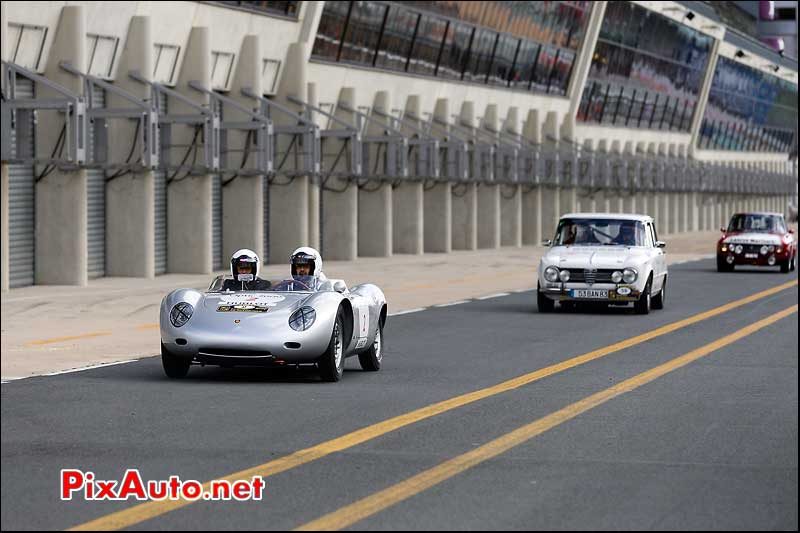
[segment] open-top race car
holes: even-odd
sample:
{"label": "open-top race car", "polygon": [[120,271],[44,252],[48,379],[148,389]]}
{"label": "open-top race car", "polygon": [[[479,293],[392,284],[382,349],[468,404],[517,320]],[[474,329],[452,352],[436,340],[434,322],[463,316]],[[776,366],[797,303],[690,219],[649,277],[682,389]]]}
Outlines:
{"label": "open-top race car", "polygon": [[794,237],[794,230],[787,228],[783,217],[780,213],[756,212],[752,213],[737,213],[733,215],[727,228],[719,228],[723,234],[717,244],[717,270],[721,272],[733,271],[736,265],[771,266],[780,266],[782,272],[787,273],[796,268],[797,244]]}
{"label": "open-top race car", "polygon": [[370,284],[359,285],[348,290],[342,280],[327,280],[322,284],[315,276],[294,276],[288,279],[272,281],[260,280],[260,290],[230,290],[240,284],[231,282],[232,275],[216,277],[205,292],[192,289],[178,289],[168,294],[162,301],[160,312],[161,345],[163,368],[168,376],[174,378],[184,377],[192,363],[226,366],[256,366],[316,364],[324,381],[337,381],[342,377],[345,357],[357,355],[363,370],[378,371],[382,363],[383,332],[387,311],[386,297],[377,286]]}
{"label": "open-top race car", "polygon": [[658,240],[653,219],[644,215],[579,213],[563,215],[559,222],[554,241],[545,241],[545,245],[551,247],[540,261],[538,272],[537,303],[540,312],[551,312],[557,300],[562,307],[571,307],[581,303],[601,303],[615,305],[632,305],[639,314],[648,314],[651,308],[662,309],[665,303],[668,272],[664,251],[665,243]]}

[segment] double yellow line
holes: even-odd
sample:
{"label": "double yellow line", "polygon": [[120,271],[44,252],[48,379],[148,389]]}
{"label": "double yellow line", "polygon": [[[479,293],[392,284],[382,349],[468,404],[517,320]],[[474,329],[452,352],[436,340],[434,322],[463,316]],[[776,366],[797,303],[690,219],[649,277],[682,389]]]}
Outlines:
{"label": "double yellow line", "polygon": [[[731,310],[770,296],[797,285],[794,280],[648,332],[492,386],[445,400],[392,418],[249,469],[243,470],[222,478],[231,481],[251,478],[256,475],[267,477],[298,467],[337,452],[348,449],[409,425],[501,393],[513,390],[547,377],[703,321]],[[76,526],[70,530],[108,530],[129,527],[191,504],[188,500],[147,502]],[[208,490],[211,483],[206,483],[202,489]]]}
{"label": "double yellow line", "polygon": [[349,526],[390,507],[445,481],[460,473],[497,456],[624,393],[632,391],[658,378],[739,340],[798,311],[798,304],[786,309],[654,368],[581,400],[504,435],[480,447],[458,456],[383,490],[301,526],[296,529],[300,531],[313,530],[338,530]]}

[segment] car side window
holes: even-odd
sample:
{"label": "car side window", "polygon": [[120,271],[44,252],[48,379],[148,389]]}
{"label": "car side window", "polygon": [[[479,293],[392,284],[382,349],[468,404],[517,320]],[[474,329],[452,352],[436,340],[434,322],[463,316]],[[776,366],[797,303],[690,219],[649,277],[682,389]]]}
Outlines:
{"label": "car side window", "polygon": [[648,222],[647,225],[647,236],[648,244],[647,242],[648,247],[655,247],[656,238],[655,237],[655,230],[653,224]]}

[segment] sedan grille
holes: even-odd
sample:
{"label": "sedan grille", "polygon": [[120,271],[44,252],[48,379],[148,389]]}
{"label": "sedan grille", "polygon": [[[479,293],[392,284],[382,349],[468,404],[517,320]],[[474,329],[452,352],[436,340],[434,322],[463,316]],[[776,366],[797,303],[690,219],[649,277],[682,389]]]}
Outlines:
{"label": "sedan grille", "polygon": [[228,348],[206,347],[201,347],[198,351],[199,355],[203,355],[215,357],[230,357],[253,358],[271,358],[272,354],[268,351],[260,350],[232,349]]}
{"label": "sedan grille", "polygon": [[583,283],[591,285],[597,283],[612,283],[611,276],[614,270],[610,269],[567,269],[570,273],[570,282]]}

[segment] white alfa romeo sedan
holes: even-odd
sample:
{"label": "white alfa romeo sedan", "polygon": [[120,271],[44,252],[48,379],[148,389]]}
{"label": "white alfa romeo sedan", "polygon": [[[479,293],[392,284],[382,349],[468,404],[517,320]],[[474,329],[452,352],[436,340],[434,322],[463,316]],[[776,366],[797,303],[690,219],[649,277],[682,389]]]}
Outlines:
{"label": "white alfa romeo sedan", "polygon": [[651,308],[662,309],[665,303],[668,274],[664,250],[666,243],[658,240],[655,224],[651,217],[642,215],[618,214],[575,213],[561,216],[554,239],[543,242],[550,248],[541,260],[538,269],[537,301],[539,312],[552,312],[557,301],[563,307],[570,307],[582,303],[604,303],[612,305],[632,305],[638,314],[648,314]]}

